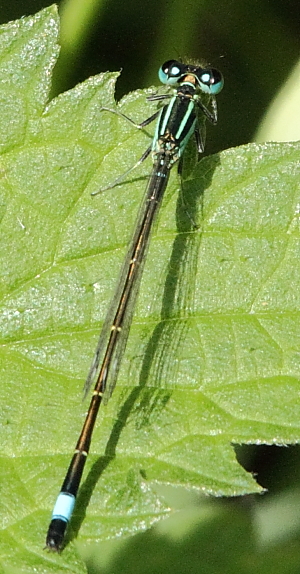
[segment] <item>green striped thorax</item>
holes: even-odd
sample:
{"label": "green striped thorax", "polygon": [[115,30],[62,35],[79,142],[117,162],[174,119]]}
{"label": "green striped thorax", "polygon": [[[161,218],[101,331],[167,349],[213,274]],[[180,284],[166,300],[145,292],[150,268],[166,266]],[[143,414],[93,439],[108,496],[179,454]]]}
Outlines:
{"label": "green striped thorax", "polygon": [[[217,70],[213,68],[181,63],[175,60],[169,60],[163,64],[159,70],[159,78],[161,82],[174,89],[169,103],[161,109],[157,124],[152,146],[153,158],[155,162],[159,154],[163,153],[167,156],[170,167],[181,158],[188,142],[192,134],[196,134],[198,152],[204,151],[205,130],[205,118],[209,119],[212,123],[216,123],[217,117],[215,97],[221,90],[224,83],[222,74]],[[210,103],[212,107],[212,112],[207,107]]]}

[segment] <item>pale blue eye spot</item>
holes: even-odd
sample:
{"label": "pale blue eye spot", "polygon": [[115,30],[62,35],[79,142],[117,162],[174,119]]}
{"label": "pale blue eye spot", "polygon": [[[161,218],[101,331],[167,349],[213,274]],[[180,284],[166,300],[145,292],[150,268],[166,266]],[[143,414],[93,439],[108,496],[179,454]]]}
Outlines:
{"label": "pale blue eye spot", "polygon": [[210,75],[207,73],[202,75],[201,80],[205,83],[209,83],[210,79]]}
{"label": "pale blue eye spot", "polygon": [[172,75],[176,75],[178,76],[180,72],[180,69],[176,66],[174,66],[170,71],[170,72]]}

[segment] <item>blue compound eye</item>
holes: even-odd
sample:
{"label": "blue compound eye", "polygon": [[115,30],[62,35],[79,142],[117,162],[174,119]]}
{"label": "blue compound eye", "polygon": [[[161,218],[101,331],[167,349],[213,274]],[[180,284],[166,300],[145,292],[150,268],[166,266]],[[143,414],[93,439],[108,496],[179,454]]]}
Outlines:
{"label": "blue compound eye", "polygon": [[163,84],[173,85],[177,84],[178,80],[182,75],[186,66],[175,60],[169,60],[164,63],[160,68],[158,73],[159,79]]}
{"label": "blue compound eye", "polygon": [[222,75],[220,71],[216,69],[210,68],[202,69],[200,73],[197,75],[199,82],[201,90],[205,93],[211,95],[215,95],[219,93],[222,89],[224,84],[224,80]]}

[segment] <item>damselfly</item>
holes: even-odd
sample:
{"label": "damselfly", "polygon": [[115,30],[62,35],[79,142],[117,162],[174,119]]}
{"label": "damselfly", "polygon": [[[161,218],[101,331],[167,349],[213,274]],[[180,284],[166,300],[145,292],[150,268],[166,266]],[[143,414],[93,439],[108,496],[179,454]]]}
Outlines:
{"label": "damselfly", "polygon": [[[153,167],[139,214],[134,232],[114,297],[102,329],[96,351],[85,386],[86,392],[95,381],[94,390],[87,415],[65,478],[54,508],[46,540],[47,547],[57,552],[62,548],[66,529],[71,517],[89,449],[93,431],[100,405],[104,395],[104,402],[110,397],[115,385],[121,360],[125,349],[140,283],[151,231],[167,185],[171,168],[175,163],[180,161],[190,137],[194,134],[199,154],[204,151],[203,129],[206,118],[215,125],[217,121],[217,108],[215,96],[223,88],[223,76],[217,69],[191,64],[186,64],[170,59],[159,69],[159,80],[171,88],[168,93],[151,95],[148,100],[169,101],[153,115],[137,126],[141,129],[157,118],[156,129],[152,144],[141,157],[138,164],[152,153]],[[109,187],[113,187],[123,180],[122,176]]]}

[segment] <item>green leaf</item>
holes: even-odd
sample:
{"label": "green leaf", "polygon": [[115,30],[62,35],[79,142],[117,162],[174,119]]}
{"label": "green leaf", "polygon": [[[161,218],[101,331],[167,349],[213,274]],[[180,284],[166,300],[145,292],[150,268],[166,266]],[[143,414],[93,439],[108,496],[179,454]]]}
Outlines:
{"label": "green leaf", "polygon": [[[182,199],[178,175],[173,171],[149,251],[136,312],[120,375],[112,398],[100,414],[69,534],[86,543],[138,532],[172,511],[156,491],[157,483],[179,485],[207,493],[230,496],[262,491],[253,478],[238,465],[231,443],[285,444],[299,441],[300,304],[299,239],[299,144],[267,144],[246,146],[204,159],[184,182]],[[2,27],[0,38],[1,142],[0,174],[1,254],[0,274],[1,384],[1,508],[0,561],[4,571],[66,569],[81,573],[83,566],[72,543],[58,556],[42,551],[52,510],[88,407],[81,402],[81,393],[109,302],[112,296],[150,168],[148,161],[116,188],[91,198],[90,193],[109,183],[133,165],[149,144],[149,137],[115,115],[100,109],[104,105],[113,108],[116,73],[99,74],[47,104],[51,75],[57,54],[58,23],[56,9],[51,7],[34,16]],[[137,122],[152,114],[156,108],[145,100],[146,92],[137,91],[124,98],[119,107]]]}

